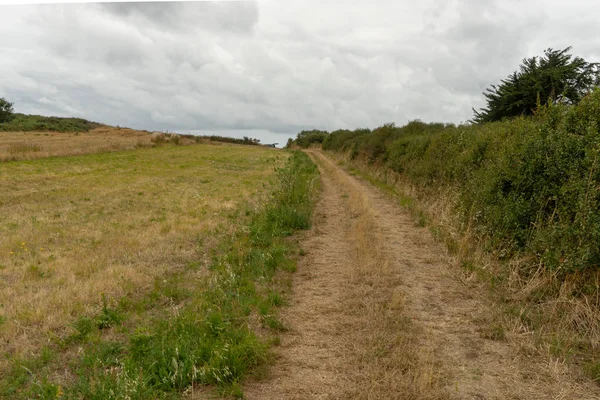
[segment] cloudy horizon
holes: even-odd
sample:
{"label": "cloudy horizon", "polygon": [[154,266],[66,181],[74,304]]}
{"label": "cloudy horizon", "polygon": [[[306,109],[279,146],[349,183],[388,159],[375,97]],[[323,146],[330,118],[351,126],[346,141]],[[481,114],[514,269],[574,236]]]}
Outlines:
{"label": "cloudy horizon", "polygon": [[411,120],[462,123],[472,118],[472,109],[484,106],[483,91],[516,69],[523,58],[542,54],[545,49],[573,46],[572,53],[593,62],[600,61],[600,38],[595,34],[600,8],[594,1],[479,1],[473,0],[429,1],[415,2],[309,2],[226,2],[108,3],[16,5],[0,5],[0,96],[14,103],[17,113],[80,117],[104,123],[141,129],[210,133],[257,137],[266,143],[284,142],[302,129],[374,128],[390,121],[402,125]]}

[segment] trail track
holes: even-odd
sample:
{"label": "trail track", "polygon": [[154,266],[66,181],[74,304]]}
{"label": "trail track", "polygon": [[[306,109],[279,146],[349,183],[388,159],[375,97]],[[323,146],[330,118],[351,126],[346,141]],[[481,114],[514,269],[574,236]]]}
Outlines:
{"label": "trail track", "polygon": [[284,325],[290,329],[282,335],[281,345],[275,349],[277,359],[267,379],[246,384],[245,393],[251,399],[599,399],[600,391],[594,384],[576,380],[567,366],[549,357],[535,357],[519,339],[494,340],[482,333],[489,329],[490,305],[483,294],[460,279],[461,273],[452,264],[441,244],[435,242],[427,228],[416,226],[414,219],[389,197],[370,185],[350,175],[319,151],[311,150],[309,154],[320,168],[322,183],[321,198],[316,208],[313,227],[302,243],[307,254],[300,261],[294,281],[291,306],[282,310]]}

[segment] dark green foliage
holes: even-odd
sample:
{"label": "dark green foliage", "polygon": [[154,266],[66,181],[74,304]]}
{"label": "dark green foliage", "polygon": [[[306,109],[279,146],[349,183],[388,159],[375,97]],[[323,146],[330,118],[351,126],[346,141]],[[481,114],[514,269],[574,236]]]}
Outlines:
{"label": "dark green foliage", "polygon": [[14,118],[13,109],[13,103],[8,102],[8,101],[1,97],[0,98],[0,124],[2,123],[9,122]]}
{"label": "dark green foliage", "polygon": [[102,125],[79,118],[71,118],[49,117],[36,115],[14,114],[14,118],[7,122],[0,123],[0,131],[46,131],[69,132],[86,132]]}
{"label": "dark green foliage", "polygon": [[385,125],[369,134],[357,136],[344,131],[330,135],[326,148],[353,153],[356,158],[375,164],[383,164],[403,175],[422,188],[425,194],[429,190],[433,193],[442,186],[451,186],[460,193],[459,210],[466,225],[470,224],[499,256],[504,257],[523,252],[532,253],[548,269],[555,271],[558,278],[570,273],[596,271],[600,262],[600,88],[584,98],[576,105],[548,105],[540,107],[534,117],[518,118],[501,122],[459,126],[414,122],[400,128]]}
{"label": "dark green foliage", "polygon": [[354,138],[371,133],[370,129],[357,129],[353,131],[345,130],[338,130],[331,132],[331,134],[326,136],[323,142],[323,149],[328,150],[348,150],[347,144],[351,142]]}
{"label": "dark green foliage", "polygon": [[474,111],[475,115],[473,121],[477,123],[499,121],[505,118],[523,115],[532,115],[539,104],[555,103],[568,104],[576,104],[596,86],[600,83],[600,74],[599,63],[589,63],[579,57],[573,57],[569,53],[571,46],[561,50],[546,49],[543,57],[533,57],[524,59],[518,70],[510,75],[498,85],[493,85],[483,93],[486,98],[487,106],[479,111]]}
{"label": "dark green foliage", "polygon": [[245,144],[258,145],[260,142],[260,140],[255,138],[251,138],[244,136],[242,140],[243,144]]}
{"label": "dark green foliage", "polygon": [[381,159],[385,160],[387,158],[386,143],[392,140],[398,133],[395,128],[395,123],[388,123],[374,130],[371,135],[363,136],[362,149],[363,154],[367,157],[370,162],[374,162],[376,160]]}
{"label": "dark green foliage", "polygon": [[328,132],[319,130],[302,130],[297,136],[296,140],[294,141],[298,146],[302,148],[306,148],[314,144],[320,144],[324,141],[328,134]]}
{"label": "dark green foliage", "polygon": [[357,129],[353,131],[345,130],[337,130],[326,136],[323,142],[323,149],[327,150],[342,151],[350,151],[351,158],[361,157],[370,162],[384,162],[390,160],[390,152],[395,151],[395,152],[402,151],[402,145],[395,149],[392,144],[401,138],[407,138],[420,135],[426,132],[431,133],[437,132],[453,126],[452,124],[432,123],[425,123],[419,120],[415,120],[402,127],[398,127],[393,123],[388,123],[381,126],[372,131],[368,129]]}

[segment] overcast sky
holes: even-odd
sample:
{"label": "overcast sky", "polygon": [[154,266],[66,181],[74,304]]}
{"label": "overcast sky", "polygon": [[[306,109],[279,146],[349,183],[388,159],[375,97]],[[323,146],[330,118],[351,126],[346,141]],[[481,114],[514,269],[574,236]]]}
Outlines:
{"label": "overcast sky", "polygon": [[411,120],[463,123],[472,117],[471,107],[483,107],[482,90],[514,71],[524,57],[542,54],[544,49],[573,46],[573,53],[591,61],[600,61],[600,5],[599,1],[435,0],[374,2],[368,1],[304,1],[64,4],[60,5],[0,5],[0,96],[14,102],[16,112],[63,116],[76,116],[110,124],[150,130],[187,131],[258,137],[264,142],[283,141],[305,128],[336,129],[341,128],[376,127],[389,121],[401,125]]}

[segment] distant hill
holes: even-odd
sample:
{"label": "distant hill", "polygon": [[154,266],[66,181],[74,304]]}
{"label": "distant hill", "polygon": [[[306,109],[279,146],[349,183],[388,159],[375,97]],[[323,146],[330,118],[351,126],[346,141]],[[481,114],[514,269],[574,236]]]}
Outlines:
{"label": "distant hill", "polygon": [[36,115],[29,115],[16,113],[14,118],[8,122],[0,123],[0,131],[23,131],[27,132],[34,131],[76,132],[85,132],[104,125],[99,123],[93,122],[80,118],[70,118],[52,117]]}

